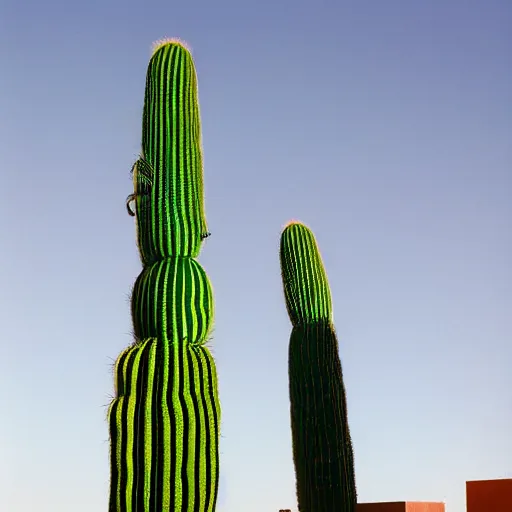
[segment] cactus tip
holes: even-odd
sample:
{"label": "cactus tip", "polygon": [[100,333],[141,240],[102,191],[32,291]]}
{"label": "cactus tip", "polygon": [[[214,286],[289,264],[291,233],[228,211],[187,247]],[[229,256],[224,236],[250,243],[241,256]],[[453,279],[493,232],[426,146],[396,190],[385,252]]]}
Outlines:
{"label": "cactus tip", "polygon": [[302,222],[296,219],[292,219],[287,222],[284,225],[282,229],[283,229],[283,231],[292,226],[296,225],[300,226],[304,226],[306,225]]}
{"label": "cactus tip", "polygon": [[303,222],[295,219],[291,219],[283,226],[282,230],[282,234],[283,234],[292,228],[299,228],[300,231],[304,233],[304,232],[309,233],[313,236],[314,236],[312,231],[310,227]]}
{"label": "cactus tip", "polygon": [[152,56],[161,48],[167,45],[172,44],[176,44],[184,48],[192,54],[192,50],[189,44],[184,41],[178,38],[163,38],[156,41],[152,44]]}

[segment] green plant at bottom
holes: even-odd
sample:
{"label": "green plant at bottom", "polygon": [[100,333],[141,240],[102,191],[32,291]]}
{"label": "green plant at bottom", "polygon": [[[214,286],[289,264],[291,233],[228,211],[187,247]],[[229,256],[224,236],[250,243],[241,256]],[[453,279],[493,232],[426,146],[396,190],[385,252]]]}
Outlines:
{"label": "green plant at bottom", "polygon": [[213,294],[208,277],[196,258],[207,232],[203,201],[201,133],[196,72],[190,52],[181,42],[172,40],[158,43],[150,60],[146,76],[141,155],[133,167],[134,193],[127,198],[128,212],[136,217],[138,246],[143,268],[135,283],[131,299],[131,308],[135,343],[120,354],[114,366],[115,397],[109,408],[110,456],[111,474],[109,512],[213,512],[216,506],[219,472],[219,453],[220,411],[215,363],[205,344],[213,324]]}
{"label": "green plant at bottom", "polygon": [[293,326],[289,347],[289,385],[293,451],[296,475],[298,507],[300,512],[355,512],[357,500],[352,444],[347,417],[347,406],[337,339],[332,318],[331,294],[326,274],[314,235],[311,230],[301,223],[292,222],[282,232],[280,246],[280,260],[285,299],[289,316]]}

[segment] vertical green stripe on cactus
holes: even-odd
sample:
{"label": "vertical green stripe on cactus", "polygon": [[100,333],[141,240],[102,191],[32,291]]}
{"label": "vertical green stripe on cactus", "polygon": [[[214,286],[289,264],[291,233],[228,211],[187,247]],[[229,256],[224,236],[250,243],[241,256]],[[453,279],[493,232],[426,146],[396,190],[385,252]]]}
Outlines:
{"label": "vertical green stripe on cactus", "polygon": [[331,297],[327,278],[313,233],[303,224],[293,222],[285,228],[281,237],[280,254],[283,286],[288,313],[293,326],[289,348],[289,384],[293,450],[297,484],[297,497],[300,512],[354,512],[357,504],[353,451],[347,416],[347,408],[341,364],[338,353],[338,344],[332,320]]}
{"label": "vertical green stripe on cactus", "polygon": [[196,71],[191,54],[181,43],[173,42],[159,47],[153,55],[148,66],[143,114],[142,153],[134,168],[134,189],[140,249],[142,260],[149,263],[161,258],[177,255],[194,257],[198,255],[202,239],[208,235],[204,210],[202,146]]}
{"label": "vertical green stripe on cactus", "polygon": [[[203,201],[201,138],[196,74],[190,53],[182,43],[170,41],[159,44],[149,63],[146,81],[143,121],[142,154],[133,167],[134,193],[128,197],[128,211],[136,217],[137,239],[143,268],[134,285],[131,301],[132,318],[136,343],[119,355],[114,370],[116,394],[109,411],[111,481],[109,512],[214,512],[217,498],[219,470],[220,407],[217,390],[217,376],[214,360],[205,344],[213,322],[213,294],[209,279],[201,265],[194,259],[206,234],[206,224]],[[135,200],[135,213],[130,208],[131,200]]]}
{"label": "vertical green stripe on cactus", "polygon": [[316,321],[321,319],[331,321],[332,317],[331,295],[327,278],[314,235],[308,227],[301,223],[294,222],[287,225],[281,236],[280,255],[286,305],[292,324]]}

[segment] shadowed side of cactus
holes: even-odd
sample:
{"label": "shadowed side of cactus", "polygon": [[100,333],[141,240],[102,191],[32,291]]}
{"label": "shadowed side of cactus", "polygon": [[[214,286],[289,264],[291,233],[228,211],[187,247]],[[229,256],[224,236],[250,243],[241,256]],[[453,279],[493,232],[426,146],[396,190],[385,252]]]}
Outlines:
{"label": "shadowed side of cactus", "polygon": [[143,268],[134,285],[131,306],[135,343],[120,354],[114,367],[115,397],[109,409],[111,483],[110,489],[109,512],[213,512],[216,506],[219,472],[220,409],[215,363],[205,343],[211,330],[214,310],[212,288],[206,272],[196,260],[203,238],[207,235],[203,201],[201,133],[195,68],[189,51],[180,41],[168,41],[158,45],[149,63],[146,81],[143,120],[142,153],[133,168],[134,193],[127,198],[128,210],[136,219],[138,245]]}
{"label": "shadowed side of cactus", "polygon": [[313,233],[304,224],[293,222],[286,227],[281,235],[280,258],[284,293],[288,313],[293,326],[289,348],[289,384],[293,450],[297,484],[298,505],[301,512],[355,512],[357,499],[352,445],[347,416],[347,406],[337,339],[332,319],[331,295],[324,267]]}

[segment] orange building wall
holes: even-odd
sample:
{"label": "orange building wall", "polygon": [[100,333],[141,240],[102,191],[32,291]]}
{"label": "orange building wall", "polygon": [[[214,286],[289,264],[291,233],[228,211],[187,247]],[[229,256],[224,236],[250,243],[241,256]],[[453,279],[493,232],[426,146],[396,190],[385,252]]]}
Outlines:
{"label": "orange building wall", "polygon": [[406,512],[445,512],[445,504],[441,502],[408,502],[407,505]]}
{"label": "orange building wall", "polygon": [[512,511],[512,479],[499,479],[495,480],[470,481],[466,482],[466,490],[467,512],[508,512]]}
{"label": "orange building wall", "polygon": [[444,503],[430,502],[383,502],[379,503],[362,503],[357,505],[357,512],[445,512],[445,508]]}

